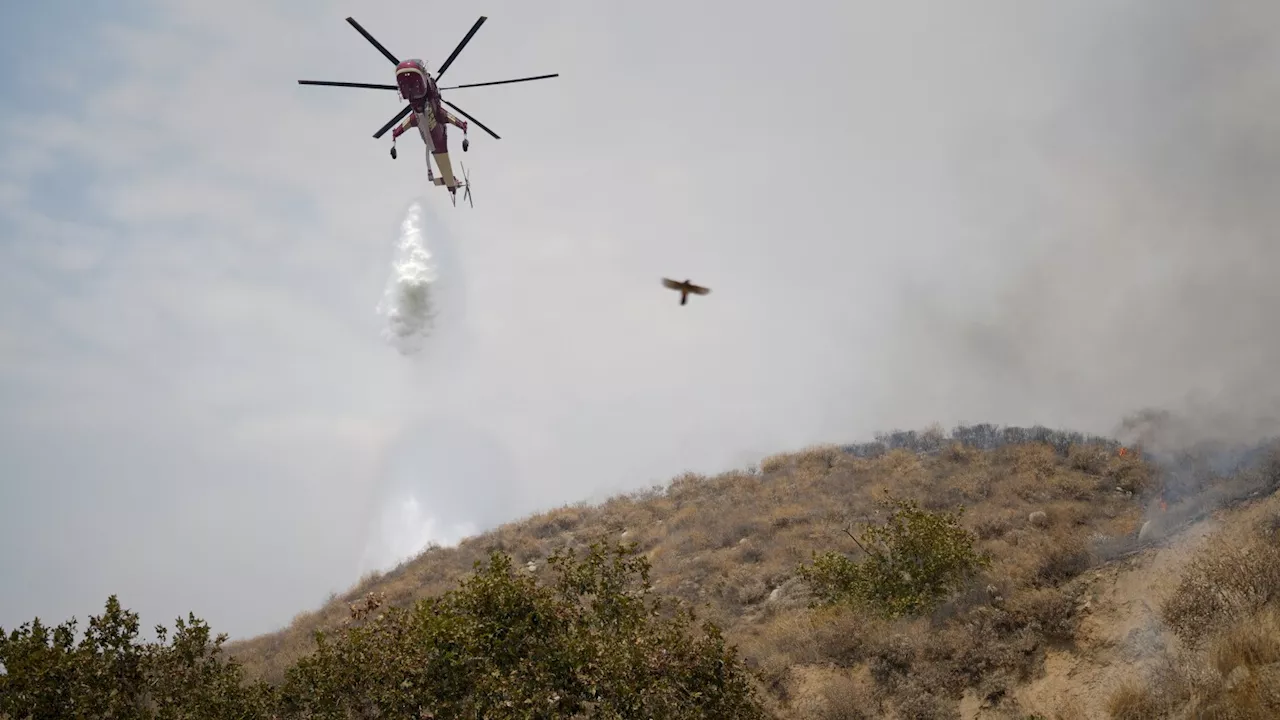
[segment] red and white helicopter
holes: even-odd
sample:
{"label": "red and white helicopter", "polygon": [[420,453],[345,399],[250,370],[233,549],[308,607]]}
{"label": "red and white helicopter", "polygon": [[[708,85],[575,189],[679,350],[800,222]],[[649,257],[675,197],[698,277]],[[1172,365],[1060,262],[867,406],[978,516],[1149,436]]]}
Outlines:
{"label": "red and white helicopter", "polygon": [[[372,136],[377,140],[407,115],[411,117],[394,129],[391,157],[396,158],[395,139],[415,125],[426,146],[428,178],[434,185],[442,185],[448,189],[455,207],[457,188],[465,188],[464,197],[472,206],[469,179],[463,166],[463,182],[459,183],[452,170],[447,144],[446,125],[452,124],[464,131],[462,150],[468,151],[467,123],[456,118],[441,105],[446,104],[495,138],[500,139],[498,135],[454,104],[442,98],[440,92],[446,90],[503,84],[558,77],[558,73],[500,81],[467,84],[442,88],[437,87],[437,80],[442,76],[487,18],[482,15],[440,67],[434,79],[421,59],[398,60],[351,17],[345,19],[396,67],[396,85],[323,81],[299,80],[298,84],[327,86],[398,90],[400,99],[409,102],[399,113]],[[435,177],[430,167],[433,157],[440,171],[440,177]]]}

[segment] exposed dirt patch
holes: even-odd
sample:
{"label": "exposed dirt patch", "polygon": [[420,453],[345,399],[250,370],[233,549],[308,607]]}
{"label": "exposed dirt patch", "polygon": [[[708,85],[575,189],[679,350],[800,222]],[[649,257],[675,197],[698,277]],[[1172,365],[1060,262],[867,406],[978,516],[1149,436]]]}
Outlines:
{"label": "exposed dirt patch", "polygon": [[[1211,534],[1221,528],[1221,521],[1209,518],[1181,532],[1166,545],[1149,550],[1086,573],[1081,581],[1084,585],[1081,622],[1074,647],[1048,650],[1043,676],[1017,690],[1016,695],[1023,710],[1050,718],[1073,713],[1092,718],[1107,718],[1107,702],[1114,692],[1127,684],[1144,680],[1165,650],[1177,643],[1159,619],[1159,605],[1174,590],[1188,562]],[[966,720],[982,716],[973,714],[964,716]]]}

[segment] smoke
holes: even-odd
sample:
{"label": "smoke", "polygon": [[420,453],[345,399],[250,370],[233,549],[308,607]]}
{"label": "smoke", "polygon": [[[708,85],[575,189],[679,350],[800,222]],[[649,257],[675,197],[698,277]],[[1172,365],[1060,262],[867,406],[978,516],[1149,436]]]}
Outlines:
{"label": "smoke", "polygon": [[421,202],[413,202],[401,224],[397,253],[385,291],[377,310],[386,320],[383,338],[403,355],[415,355],[422,350],[436,320],[436,300],[433,288],[438,276],[436,259],[426,247],[423,230],[423,214]]}
{"label": "smoke", "polygon": [[[1132,415],[1123,421],[1117,434],[1127,443],[1140,448],[1145,458],[1155,470],[1156,494],[1146,508],[1140,540],[1155,542],[1187,526],[1201,521],[1217,510],[1280,489],[1280,439],[1263,432],[1268,424],[1255,421],[1242,422],[1240,417],[1209,408],[1196,412],[1181,413],[1150,409]],[[1215,427],[1206,421],[1219,417],[1222,423]]]}
{"label": "smoke", "polygon": [[984,148],[961,156],[955,186],[983,234],[966,231],[943,262],[922,262],[912,287],[901,296],[886,365],[884,420],[901,425],[993,419],[1025,425],[1036,423],[1100,433],[1116,432],[1118,421],[1143,408],[1159,408],[1178,420],[1161,424],[1162,440],[1183,445],[1203,440],[1246,444],[1280,433],[1280,334],[1275,331],[1280,292],[1274,269],[1280,266],[1280,206],[1273,194],[1280,181],[1280,138],[1272,121],[1280,112],[1279,4],[1233,0],[1210,3],[1176,0],[1164,3],[1130,3],[1101,14],[1093,2],[1061,6],[1055,32],[1027,59],[1026,70],[1041,79],[1035,92],[1011,87],[1003,108],[1018,108],[1017,123],[1002,123],[996,109],[989,127],[965,127],[959,147]]}
{"label": "smoke", "polygon": [[1120,423],[1116,436],[1125,443],[1142,447],[1148,457],[1157,460],[1193,453],[1206,457],[1208,464],[1220,474],[1232,473],[1262,447],[1275,439],[1274,429],[1277,425],[1274,418],[1250,413],[1239,415],[1222,408],[1210,406],[1201,408],[1191,403],[1189,409],[1179,413],[1158,409],[1147,409],[1128,416]]}

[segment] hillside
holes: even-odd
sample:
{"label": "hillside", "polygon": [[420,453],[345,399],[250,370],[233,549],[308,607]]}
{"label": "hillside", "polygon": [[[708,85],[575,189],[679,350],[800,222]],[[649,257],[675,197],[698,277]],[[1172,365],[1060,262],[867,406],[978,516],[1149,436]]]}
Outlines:
{"label": "hillside", "polygon": [[1045,429],[977,427],[892,434],[867,445],[816,447],[768,458],[759,467],[707,477],[691,475],[595,506],[564,507],[507,525],[450,549],[435,548],[297,618],[282,631],[232,644],[193,614],[141,641],[142,620],[112,595],[100,615],[52,626],[38,619],[0,633],[0,720],[71,717],[294,719],[395,717],[444,720],[665,717],[685,720],[731,718],[1041,720],[1280,717],[1280,444],[1172,443],[1158,432],[1138,432],[1136,447]]}
{"label": "hillside", "polygon": [[[372,594],[397,607],[449,590],[493,549],[507,554],[534,578],[547,579],[546,556],[561,547],[581,548],[598,537],[633,543],[650,563],[656,592],[681,599],[721,627],[754,672],[767,708],[779,717],[1027,718],[1162,717],[1185,705],[1194,687],[1201,697],[1261,697],[1253,675],[1235,667],[1280,662],[1280,649],[1237,638],[1244,659],[1232,665],[1213,632],[1240,633],[1208,620],[1250,620],[1280,588],[1280,564],[1265,528],[1280,527],[1280,506],[1272,493],[1280,476],[1270,453],[1252,454],[1263,466],[1215,468],[1203,453],[1188,452],[1154,461],[1113,441],[1045,430],[976,426],[943,432],[898,433],[865,445],[814,448],[767,458],[759,467],[707,477],[685,474],[664,487],[614,498],[599,506],[567,506],[507,525],[451,548],[432,548],[385,574],[372,576],[317,611],[299,614],[287,629],[228,646],[253,676],[277,681],[288,667],[312,651],[314,630],[342,627],[356,601]],[[960,519],[992,561],[982,576],[928,617],[889,620],[851,609],[810,608],[810,590],[795,571],[817,553],[858,551],[846,530],[877,522],[879,497],[915,498],[927,510],[965,509]],[[1224,574],[1245,583],[1236,595],[1211,592]],[[1148,671],[1160,670],[1162,694],[1154,694]],[[1251,543],[1260,545],[1243,565],[1237,554]],[[1203,545],[1214,553],[1206,564],[1195,552]],[[1161,603],[1175,597],[1173,614]]]}

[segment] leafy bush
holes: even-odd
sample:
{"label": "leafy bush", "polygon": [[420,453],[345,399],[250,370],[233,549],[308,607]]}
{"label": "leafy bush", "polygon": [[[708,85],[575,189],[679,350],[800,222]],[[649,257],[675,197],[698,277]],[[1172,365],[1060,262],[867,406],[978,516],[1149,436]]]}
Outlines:
{"label": "leafy bush", "polygon": [[528,573],[514,570],[511,558],[497,551],[456,589],[408,608],[382,608],[376,595],[352,611],[352,622],[329,636],[317,632],[315,650],[290,668],[281,687],[245,682],[238,664],[218,657],[224,636],[211,641],[208,626],[194,617],[179,623],[170,643],[164,627],[157,627],[159,642],[139,643],[137,618],[111,597],[103,617],[93,618],[82,642],[74,644],[74,619],[51,631],[37,620],[0,639],[0,717],[37,720],[45,718],[331,718],[376,717],[473,719],[590,717],[595,718],[765,718],[745,670],[714,624],[693,633],[693,614],[652,599],[646,559],[634,556],[634,546],[593,545],[581,559],[564,550],[548,560],[556,579],[542,586]]}
{"label": "leafy bush", "polygon": [[924,511],[913,500],[890,500],[884,505],[890,510],[885,525],[865,527],[861,539],[846,531],[865,553],[865,558],[858,563],[839,553],[831,552],[816,555],[811,566],[802,565],[797,572],[813,588],[817,604],[852,604],[865,606],[888,617],[922,613],[932,609],[948,596],[959,589],[976,573],[990,564],[990,557],[975,550],[976,537],[958,523],[964,508],[953,513]]}
{"label": "leafy bush", "polygon": [[77,622],[73,619],[51,629],[36,618],[5,635],[0,629],[0,717],[38,720],[44,718],[267,718],[274,701],[274,691],[263,683],[245,684],[240,665],[219,657],[225,634],[211,639],[210,627],[192,615],[186,622],[178,618],[172,639],[164,626],[156,626],[157,642],[138,642],[139,619],[135,613],[123,609],[115,596],[110,596],[102,616],[91,617],[82,640],[75,642]]}

